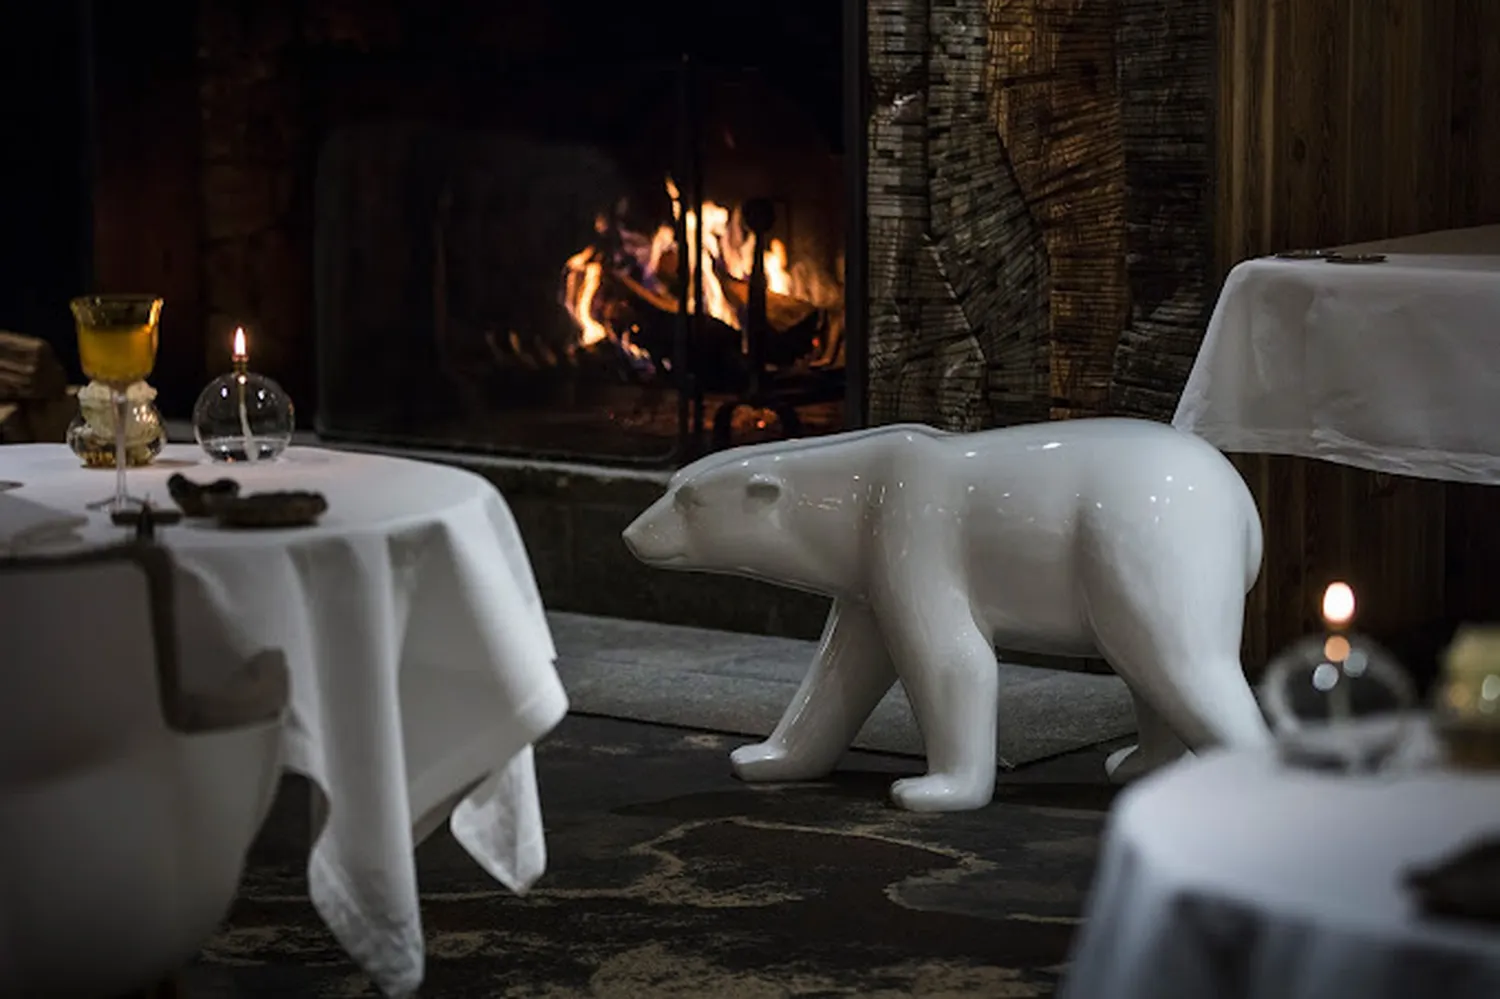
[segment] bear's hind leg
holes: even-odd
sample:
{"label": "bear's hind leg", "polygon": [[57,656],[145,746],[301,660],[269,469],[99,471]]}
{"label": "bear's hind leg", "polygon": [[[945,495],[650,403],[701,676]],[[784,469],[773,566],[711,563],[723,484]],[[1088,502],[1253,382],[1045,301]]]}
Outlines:
{"label": "bear's hind leg", "polygon": [[1081,553],[1080,577],[1087,613],[1099,650],[1136,696],[1190,750],[1219,745],[1246,747],[1263,745],[1271,736],[1241,666],[1239,650],[1244,609],[1244,566],[1238,549],[1217,541],[1205,526],[1197,536],[1159,547],[1145,544],[1113,545],[1108,531],[1102,532],[1107,543]]}
{"label": "bear's hind leg", "polygon": [[764,742],[742,746],[731,753],[731,764],[737,777],[752,782],[812,780],[829,774],[873,709],[895,682],[896,675],[879,629],[868,607],[837,601],[829,615],[820,646],[806,677],[770,737]]}
{"label": "bear's hind leg", "polygon": [[996,765],[998,668],[991,640],[976,625],[965,602],[953,599],[953,593],[938,592],[919,597],[913,594],[890,600],[880,608],[881,620],[901,680],[909,698],[924,741],[928,768],[926,776],[896,780],[890,791],[895,804],[907,810],[932,812],[972,810],[988,804],[993,797]]}
{"label": "bear's hind leg", "polygon": [[1136,744],[1111,753],[1105,764],[1106,773],[1115,782],[1124,783],[1176,760],[1191,753],[1155,709],[1141,696],[1132,691],[1138,739]]}

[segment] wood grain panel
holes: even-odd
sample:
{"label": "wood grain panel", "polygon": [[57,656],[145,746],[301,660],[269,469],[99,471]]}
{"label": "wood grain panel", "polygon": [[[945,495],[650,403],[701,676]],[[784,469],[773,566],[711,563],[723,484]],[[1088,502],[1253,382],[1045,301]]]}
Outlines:
{"label": "wood grain panel", "polygon": [[1470,0],[1221,0],[1219,11],[1216,234],[1220,274],[1245,257],[1300,246],[1358,241],[1500,221],[1500,4]]}

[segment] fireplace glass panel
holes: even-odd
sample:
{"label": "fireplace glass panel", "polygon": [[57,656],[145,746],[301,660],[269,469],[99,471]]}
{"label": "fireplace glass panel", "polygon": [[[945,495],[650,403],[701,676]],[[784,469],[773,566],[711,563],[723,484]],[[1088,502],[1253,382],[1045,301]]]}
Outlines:
{"label": "fireplace glass panel", "polygon": [[[388,53],[324,53],[320,104],[324,138],[316,167],[314,248],[320,431],[329,436],[551,456],[671,464],[713,446],[841,429],[844,416],[844,112],[840,4],[690,5],[673,1],[646,7],[589,7],[587,15],[541,2],[483,6],[487,27],[449,24],[448,37],[475,36],[468,44]],[[532,43],[492,54],[482,39],[495,31],[522,31]],[[384,109],[372,108],[381,92],[401,93]]]}

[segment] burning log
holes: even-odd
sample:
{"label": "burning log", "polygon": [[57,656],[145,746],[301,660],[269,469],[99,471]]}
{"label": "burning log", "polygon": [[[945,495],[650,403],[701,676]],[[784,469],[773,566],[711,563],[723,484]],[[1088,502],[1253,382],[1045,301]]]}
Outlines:
{"label": "burning log", "polygon": [[[749,375],[748,359],[744,351],[744,333],[708,314],[695,321],[695,332],[688,346],[693,367],[707,391],[733,391],[743,386]],[[659,369],[672,362],[679,319],[676,297],[650,288],[623,275],[612,279],[621,295],[630,297],[630,342],[647,353]],[[772,367],[790,367],[814,354],[829,326],[825,313],[785,296],[778,296],[792,306],[779,309],[774,319],[768,317],[772,334],[766,346],[765,359]],[[617,313],[616,323],[623,317]]]}
{"label": "burning log", "polygon": [[640,301],[663,313],[674,313],[678,311],[678,299],[669,293],[651,288],[625,273],[612,272],[609,279],[617,285],[619,291]]}
{"label": "burning log", "polygon": [[[767,322],[776,334],[788,334],[800,328],[820,311],[815,306],[790,296],[767,291]],[[643,301],[662,312],[673,313],[678,311],[677,297],[669,292],[651,288],[624,273],[610,274],[609,280],[618,286],[619,292]],[[748,301],[748,282],[731,278],[720,280],[726,297],[737,310],[744,310]],[[733,329],[710,315],[715,323]]]}
{"label": "burning log", "polygon": [[[709,392],[736,392],[747,383],[749,374],[748,362],[742,350],[741,333],[710,315],[702,318],[695,327],[695,334],[688,343],[689,363],[699,389]],[[672,369],[681,319],[673,307],[672,311],[662,310],[644,298],[636,302],[630,342],[649,356],[657,369],[664,371],[670,380],[676,380],[676,373]]]}
{"label": "burning log", "polygon": [[[703,315],[693,316],[691,341],[686,345],[696,386],[707,391],[738,391],[750,384],[752,363],[775,371],[829,363],[830,344],[837,334],[837,287],[811,267],[791,268],[785,244],[768,234],[773,218],[764,199],[751,199],[742,210],[704,201],[701,215],[683,206],[670,179],[666,186],[690,245],[701,247],[702,257],[693,262]],[[674,381],[682,372],[672,371],[682,322],[676,289],[682,270],[677,227],[662,223],[651,233],[633,231],[618,217],[598,216],[593,239],[565,262],[561,299],[579,334],[574,351],[615,359],[648,380],[658,371]],[[761,267],[767,281],[764,316],[752,320],[748,278]],[[762,324],[754,334],[743,328],[748,321]],[[757,360],[746,357],[752,345]]]}
{"label": "burning log", "polygon": [[[785,334],[803,325],[818,309],[810,303],[769,289],[766,294],[767,322],[776,333]],[[747,307],[749,292],[749,281],[726,277],[720,282],[726,296],[737,309],[743,310]]]}

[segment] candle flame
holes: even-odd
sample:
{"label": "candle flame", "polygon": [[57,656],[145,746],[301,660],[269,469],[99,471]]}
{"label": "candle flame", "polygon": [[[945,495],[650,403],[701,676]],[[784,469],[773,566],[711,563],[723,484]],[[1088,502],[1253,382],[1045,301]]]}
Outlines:
{"label": "candle flame", "polygon": [[247,358],[248,354],[245,332],[242,327],[237,327],[233,339],[233,357],[237,360]]}
{"label": "candle flame", "polygon": [[1356,604],[1353,589],[1345,582],[1333,582],[1326,588],[1322,603],[1322,613],[1327,626],[1336,627],[1346,625],[1353,618]]}

